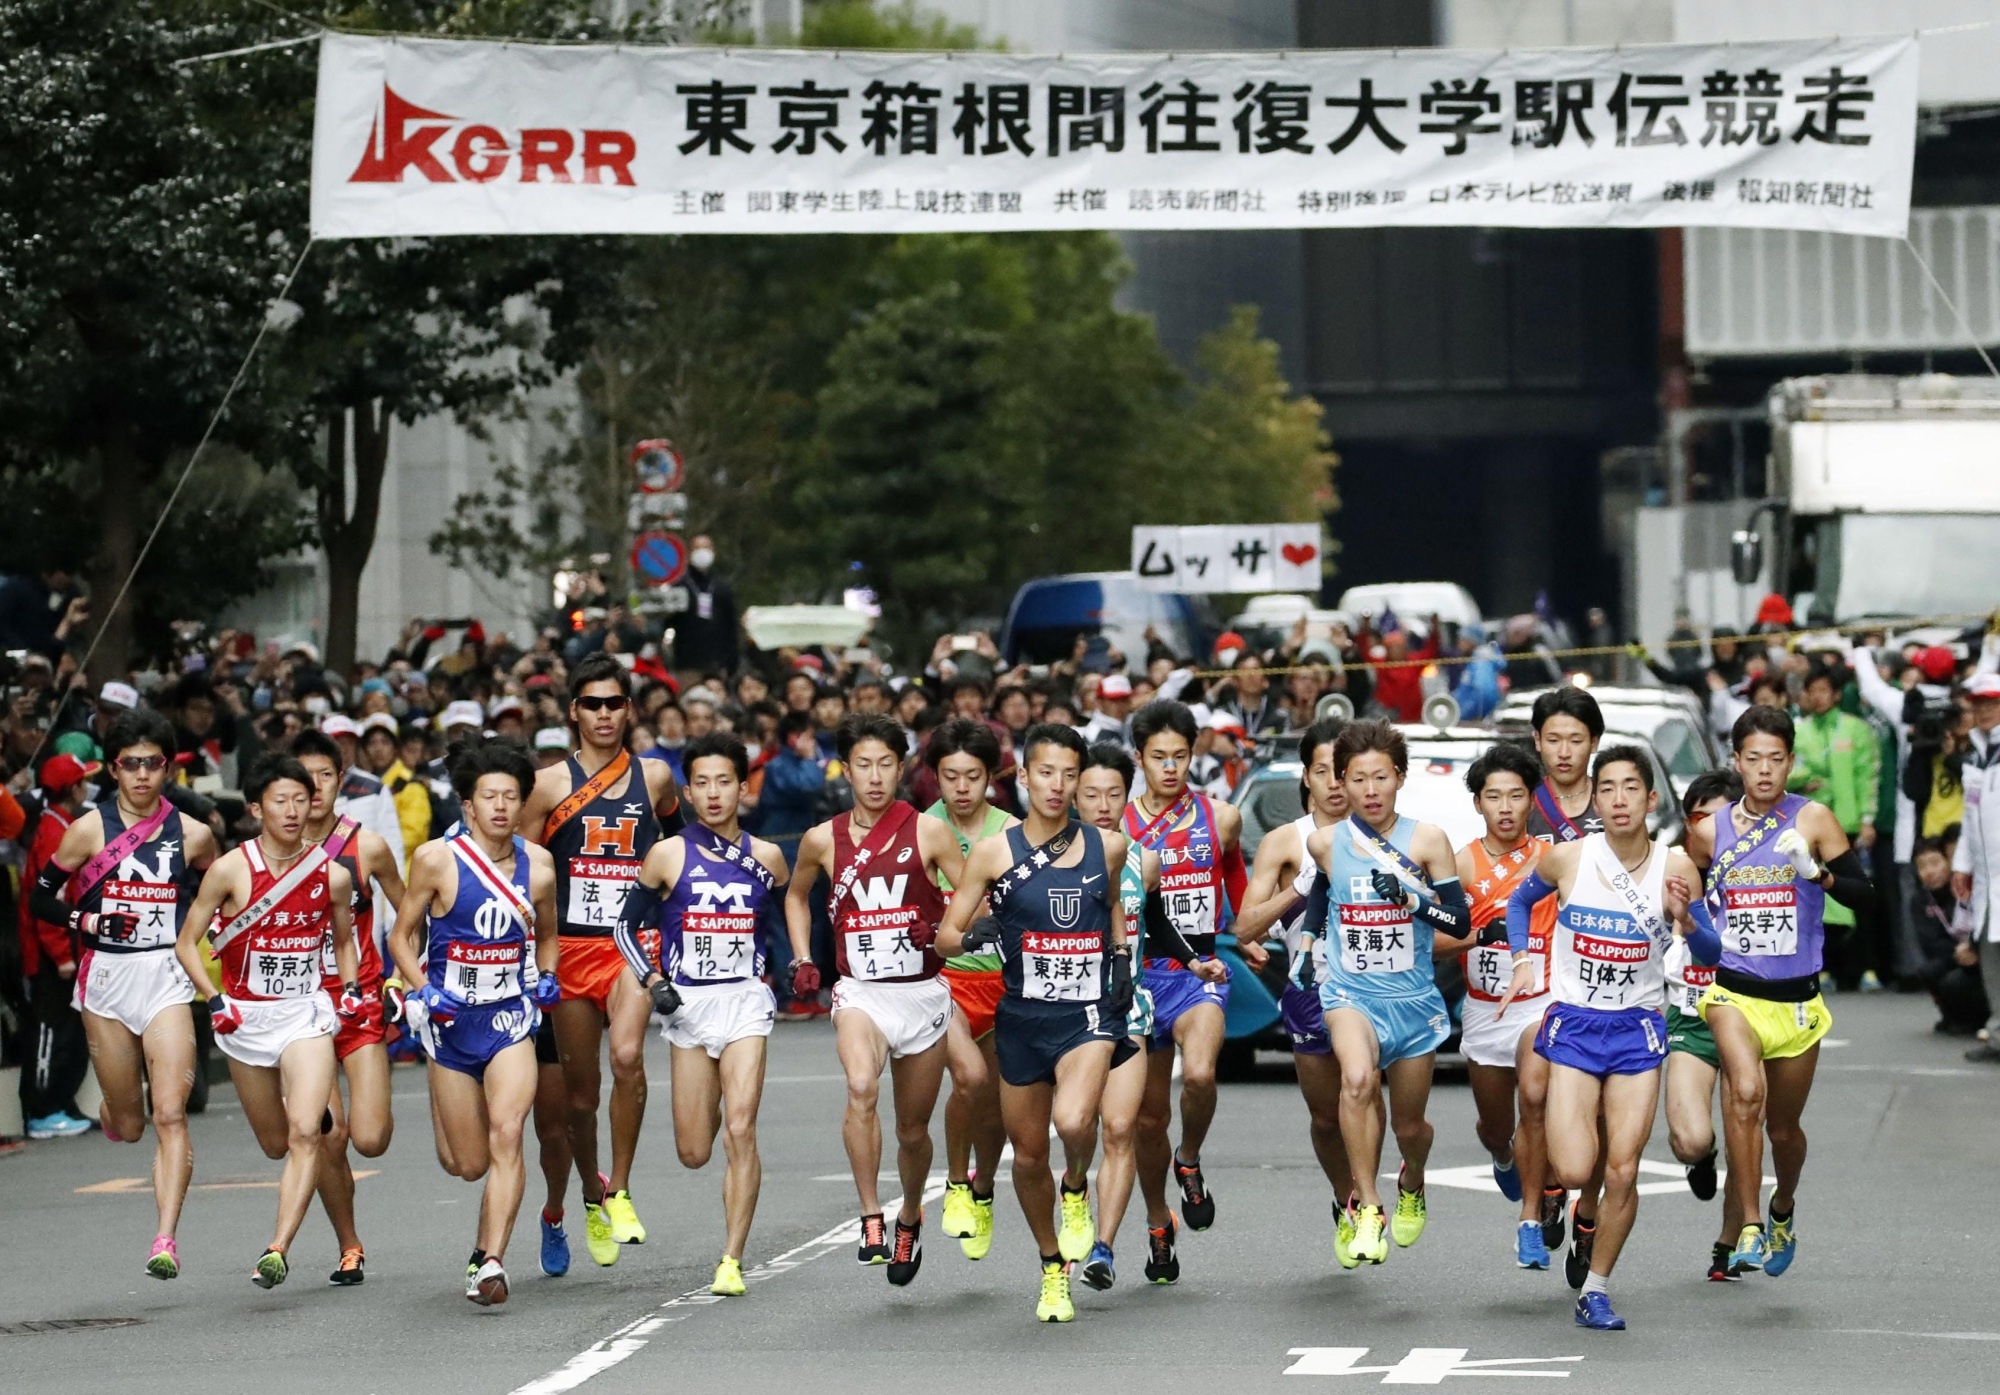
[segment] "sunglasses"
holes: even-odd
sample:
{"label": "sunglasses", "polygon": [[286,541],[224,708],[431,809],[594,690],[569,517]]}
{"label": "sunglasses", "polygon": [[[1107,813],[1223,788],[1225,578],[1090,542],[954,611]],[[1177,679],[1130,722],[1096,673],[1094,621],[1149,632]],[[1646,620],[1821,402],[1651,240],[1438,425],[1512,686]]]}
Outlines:
{"label": "sunglasses", "polygon": [[622,711],[630,705],[630,698],[621,695],[611,696],[587,696],[574,699],[575,706],[586,712],[611,711]]}
{"label": "sunglasses", "polygon": [[149,772],[162,770],[168,765],[168,758],[162,755],[145,757],[133,756],[121,756],[114,763],[117,769],[128,773]]}

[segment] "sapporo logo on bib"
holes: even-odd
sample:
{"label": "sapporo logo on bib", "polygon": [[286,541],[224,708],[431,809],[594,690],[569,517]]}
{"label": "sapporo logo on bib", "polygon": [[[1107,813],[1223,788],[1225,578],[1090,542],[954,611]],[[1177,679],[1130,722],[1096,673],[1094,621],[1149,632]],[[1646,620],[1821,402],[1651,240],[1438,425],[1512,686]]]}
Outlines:
{"label": "sapporo logo on bib", "polygon": [[1735,887],[1724,885],[1725,933],[1729,946],[1744,956],[1763,957],[1783,957],[1797,953],[1798,938],[1796,890],[1789,885]]}

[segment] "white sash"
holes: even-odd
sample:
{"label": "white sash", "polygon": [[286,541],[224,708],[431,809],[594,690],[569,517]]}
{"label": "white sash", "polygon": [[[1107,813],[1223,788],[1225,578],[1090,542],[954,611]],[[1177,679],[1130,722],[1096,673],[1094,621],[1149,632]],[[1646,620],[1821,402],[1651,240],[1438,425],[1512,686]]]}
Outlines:
{"label": "white sash", "polygon": [[[283,900],[305,882],[308,877],[324,868],[329,860],[322,843],[308,848],[291,869],[211,938],[217,954],[267,915]],[[255,870],[261,871],[266,866],[254,839],[246,848],[246,858]]]}
{"label": "white sash", "polygon": [[[535,917],[532,907],[510,880],[499,872],[489,858],[468,834],[450,839],[451,846],[461,862],[494,898],[512,913],[528,938],[533,939],[535,932]],[[525,849],[516,852],[517,858],[525,856]]]}
{"label": "white sash", "polygon": [[[1595,854],[1600,875],[1630,908],[1639,926],[1651,939],[1660,940],[1666,934],[1663,917],[1635,880],[1612,852],[1607,838],[1600,835],[1597,840]],[[1655,843],[1650,856],[1666,857],[1666,849]]]}

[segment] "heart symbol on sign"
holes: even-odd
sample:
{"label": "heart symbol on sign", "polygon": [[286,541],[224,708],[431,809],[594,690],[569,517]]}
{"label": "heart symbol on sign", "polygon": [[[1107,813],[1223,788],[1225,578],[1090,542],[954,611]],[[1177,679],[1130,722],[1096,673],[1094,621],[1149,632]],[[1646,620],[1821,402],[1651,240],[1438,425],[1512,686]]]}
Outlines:
{"label": "heart symbol on sign", "polygon": [[1296,543],[1287,543],[1280,550],[1285,561],[1296,566],[1303,566],[1311,562],[1318,555],[1315,545]]}

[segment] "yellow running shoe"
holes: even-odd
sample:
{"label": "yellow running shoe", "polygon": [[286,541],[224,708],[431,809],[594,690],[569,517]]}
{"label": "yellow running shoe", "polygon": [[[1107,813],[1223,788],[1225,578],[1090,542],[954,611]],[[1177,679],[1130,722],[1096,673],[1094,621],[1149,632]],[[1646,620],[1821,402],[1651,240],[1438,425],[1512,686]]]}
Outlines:
{"label": "yellow running shoe", "polygon": [[1036,1310],[1037,1321],[1065,1323],[1073,1320],[1075,1313],[1071,1298],[1069,1271],[1067,1264],[1046,1261],[1042,1269],[1040,1295]]}
{"label": "yellow running shoe", "polygon": [[1397,1203],[1391,1223],[1391,1231],[1397,1246],[1406,1248],[1414,1245],[1424,1232],[1427,1222],[1427,1205],[1423,1191],[1411,1191],[1403,1187],[1399,1178]]}
{"label": "yellow running shoe", "polygon": [[620,1248],[605,1205],[585,1202],[586,1223],[586,1246],[593,1261],[601,1266],[608,1267],[617,1264]]}
{"label": "yellow running shoe", "polygon": [[612,1237],[619,1244],[644,1244],[648,1234],[636,1214],[629,1190],[607,1192],[604,1199],[604,1209],[610,1221]]}
{"label": "yellow running shoe", "polygon": [[1357,1229],[1352,1211],[1335,1201],[1333,1205],[1335,1221],[1334,1254],[1341,1269],[1351,1270],[1358,1267],[1361,1261],[1354,1251]]}
{"label": "yellow running shoe", "polygon": [[1061,1223],[1058,1236],[1058,1251],[1064,1260],[1074,1263],[1087,1258],[1097,1237],[1090,1209],[1088,1188],[1072,1193],[1065,1184],[1059,1190]]}
{"label": "yellow running shoe", "polygon": [[1355,1213],[1354,1223],[1356,1234],[1350,1250],[1357,1261],[1380,1265],[1385,1261],[1388,1253],[1388,1243],[1384,1233],[1384,1216],[1382,1208],[1378,1206],[1360,1206]]}
{"label": "yellow running shoe", "polygon": [[971,1202],[974,1231],[960,1241],[963,1254],[970,1260],[977,1261],[986,1257],[992,1248],[994,1229],[994,1200],[991,1196],[984,1198],[973,1196]]}
{"label": "yellow running shoe", "polygon": [[973,1196],[969,1182],[948,1182],[943,1199],[941,1226],[944,1235],[964,1239],[976,1234],[976,1223],[973,1213]]}
{"label": "yellow running shoe", "polygon": [[711,1294],[723,1296],[744,1296],[747,1290],[739,1259],[725,1255],[716,1267],[710,1289]]}

